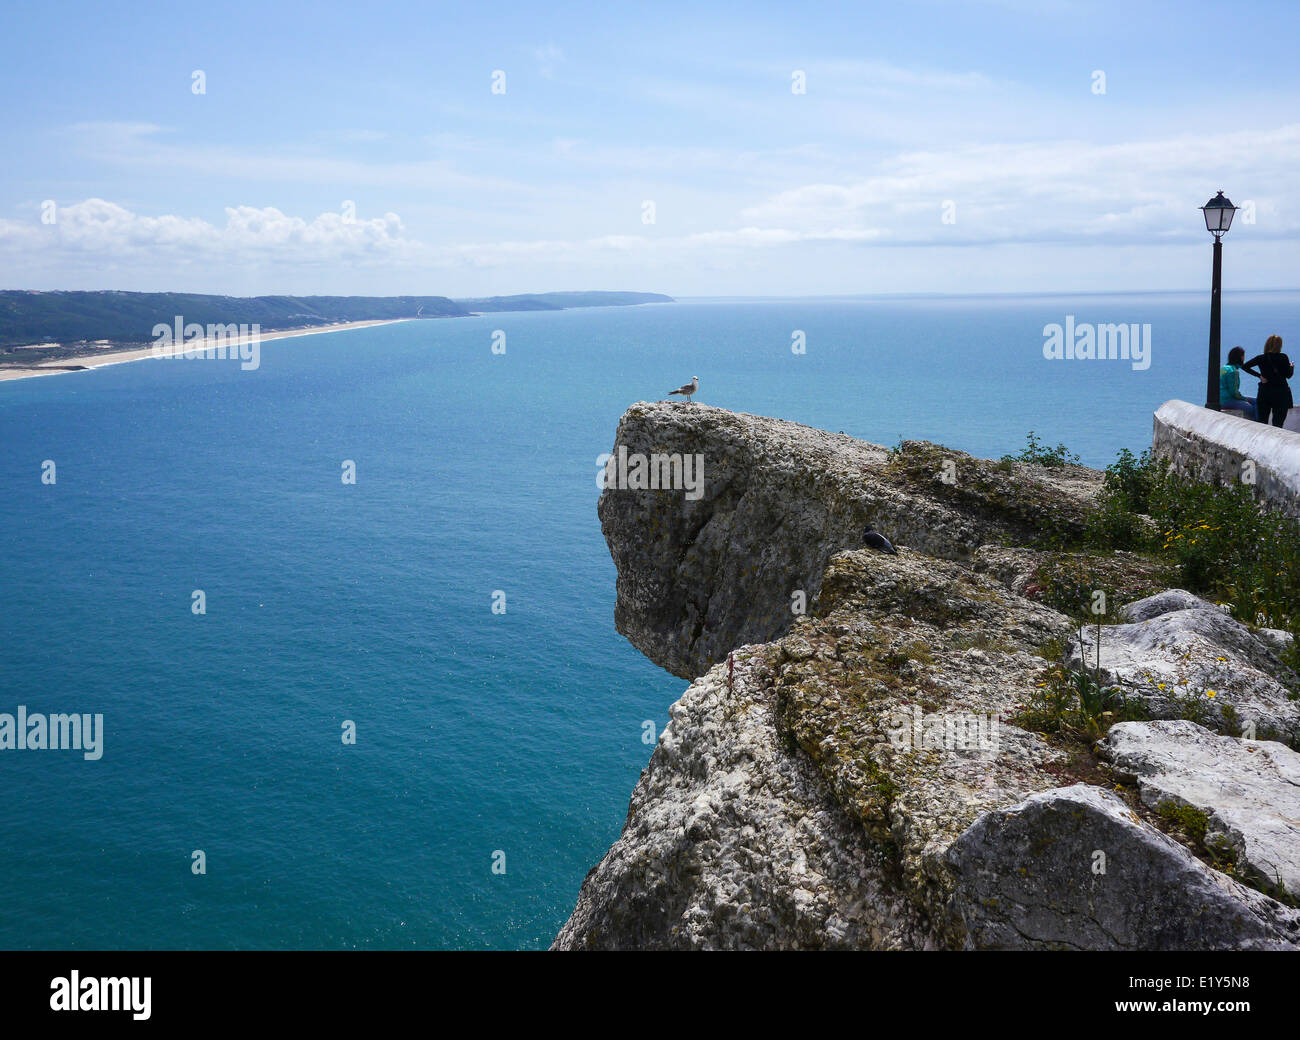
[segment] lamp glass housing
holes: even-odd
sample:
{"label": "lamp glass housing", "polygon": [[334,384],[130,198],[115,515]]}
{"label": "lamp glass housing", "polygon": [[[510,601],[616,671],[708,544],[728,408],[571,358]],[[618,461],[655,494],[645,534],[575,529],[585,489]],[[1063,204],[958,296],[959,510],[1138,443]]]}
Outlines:
{"label": "lamp glass housing", "polygon": [[1205,219],[1207,230],[1218,237],[1225,233],[1229,230],[1237,208],[1220,192],[1202,208]]}

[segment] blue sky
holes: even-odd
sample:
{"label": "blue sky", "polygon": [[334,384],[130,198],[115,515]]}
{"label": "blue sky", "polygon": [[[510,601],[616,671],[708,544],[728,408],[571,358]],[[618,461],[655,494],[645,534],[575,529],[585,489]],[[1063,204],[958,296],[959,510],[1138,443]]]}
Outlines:
{"label": "blue sky", "polygon": [[[7,8],[0,84],[6,115],[0,126],[0,287],[258,293],[487,294],[567,289],[643,289],[683,296],[1199,289],[1207,284],[1211,242],[1196,209],[1219,188],[1254,210],[1226,238],[1227,288],[1295,287],[1300,266],[1300,4],[1246,4],[921,1],[883,4],[619,4],[51,3]],[[495,71],[505,73],[505,93],[491,92]],[[802,71],[807,93],[791,90]]]}

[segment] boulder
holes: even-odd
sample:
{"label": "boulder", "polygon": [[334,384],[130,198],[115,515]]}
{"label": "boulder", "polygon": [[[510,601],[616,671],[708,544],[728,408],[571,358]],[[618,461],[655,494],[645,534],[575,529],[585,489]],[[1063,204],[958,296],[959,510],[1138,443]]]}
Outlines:
{"label": "boulder", "polygon": [[1118,771],[1131,777],[1138,785],[1143,802],[1155,808],[1167,803],[1190,807],[1204,815],[1207,826],[1205,844],[1222,848],[1235,862],[1237,875],[1250,878],[1258,887],[1279,891],[1300,903],[1300,754],[1282,744],[1217,735],[1185,719],[1144,723],[1126,722],[1110,728],[1100,748]]}
{"label": "boulder", "polygon": [[[1103,684],[1119,685],[1127,696],[1142,701],[1152,718],[1189,718],[1220,732],[1295,742],[1300,736],[1300,703],[1290,696],[1300,679],[1279,660],[1277,641],[1243,626],[1223,610],[1196,599],[1198,605],[1156,614],[1147,620],[1114,626],[1086,627],[1071,646],[1070,667],[1099,671]],[[1187,602],[1174,589],[1164,599],[1164,603]],[[1160,606],[1134,604],[1144,615]]]}
{"label": "boulder", "polygon": [[1214,609],[1215,605],[1191,593],[1181,589],[1167,589],[1156,594],[1126,605],[1120,609],[1119,614],[1124,621],[1130,623],[1141,623],[1180,610],[1205,608]]}
{"label": "boulder", "polygon": [[947,860],[956,877],[954,906],[966,925],[966,949],[1209,950],[1292,950],[1300,948],[1300,914],[1204,865],[1183,846],[1141,820],[1122,800],[1102,789],[1080,784],[1033,795],[1018,805],[986,813],[948,849]]}

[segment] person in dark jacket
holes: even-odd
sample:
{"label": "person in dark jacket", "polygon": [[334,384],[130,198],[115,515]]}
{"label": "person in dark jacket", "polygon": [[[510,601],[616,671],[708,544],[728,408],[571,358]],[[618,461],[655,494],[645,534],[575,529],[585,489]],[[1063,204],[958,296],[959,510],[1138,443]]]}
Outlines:
{"label": "person in dark jacket", "polygon": [[1289,409],[1293,406],[1293,399],[1288,380],[1294,373],[1294,365],[1282,350],[1283,342],[1280,335],[1272,335],[1267,339],[1263,353],[1241,365],[1242,370],[1259,378],[1256,405],[1258,420],[1279,427],[1284,426]]}

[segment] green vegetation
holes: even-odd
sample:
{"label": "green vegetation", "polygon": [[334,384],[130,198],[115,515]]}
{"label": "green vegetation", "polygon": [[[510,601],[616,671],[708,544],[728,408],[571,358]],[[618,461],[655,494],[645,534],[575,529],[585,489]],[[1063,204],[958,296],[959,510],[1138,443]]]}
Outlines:
{"label": "green vegetation", "polygon": [[[1286,664],[1300,671],[1300,521],[1259,507],[1248,484],[1225,486],[1192,480],[1165,470],[1147,451],[1138,456],[1124,448],[1106,471],[1096,510],[1085,521],[1081,543],[1088,552],[1058,555],[1041,565],[1035,577],[1040,600],[1073,617],[1091,619],[1091,599],[1099,589],[1115,607],[1149,593],[1152,579],[1165,587],[1176,586],[1231,607],[1234,617],[1246,625],[1285,630],[1294,636]],[[1063,445],[1047,450],[1031,431],[1028,446],[1020,455],[1003,459],[1057,467],[1074,458]]]}
{"label": "green vegetation", "polygon": [[1208,818],[1206,813],[1189,805],[1176,803],[1172,801],[1163,801],[1157,808],[1158,815],[1167,822],[1183,830],[1196,845],[1203,845],[1208,829]]}
{"label": "green vegetation", "polygon": [[1045,443],[1039,440],[1034,432],[1030,431],[1027,436],[1027,446],[1019,454],[1002,456],[1003,463],[1018,462],[1049,467],[1059,467],[1079,464],[1079,456],[1072,453],[1062,444],[1050,449]]}
{"label": "green vegetation", "polygon": [[1238,620],[1249,625],[1282,629],[1300,635],[1300,521],[1259,508],[1248,485],[1221,486],[1194,481],[1164,471],[1145,453],[1139,458],[1123,450],[1116,463],[1108,467],[1097,513],[1089,522],[1086,537],[1094,545],[1111,549],[1128,548],[1148,552],[1168,562],[1177,585],[1212,600],[1229,604]]}
{"label": "green vegetation", "polygon": [[456,301],[440,296],[363,297],[359,296],[278,296],[238,297],[185,293],[85,292],[49,292],[0,290],[0,350],[48,342],[65,345],[106,340],[115,343],[145,343],[151,341],[155,324],[172,324],[179,314],[187,324],[259,324],[263,332],[355,321],[465,316],[474,311],[541,310],[673,301],[669,297],[648,293],[620,292],[555,293]]}
{"label": "green vegetation", "polygon": [[[1173,568],[1168,563],[1153,556],[1124,552],[1106,553],[1095,550],[1088,552],[1051,553],[1036,567],[1033,580],[1038,600],[1080,622],[1095,623],[1094,605],[1104,606],[1103,616],[1110,619],[1107,623],[1116,623],[1112,616],[1119,606],[1163,591],[1174,583]],[[1099,603],[1097,593],[1104,597]]]}
{"label": "green vegetation", "polygon": [[[1086,522],[1082,542],[1089,551],[1053,554],[1038,565],[1034,577],[1036,598],[1073,618],[1078,625],[1096,624],[1098,641],[1119,606],[1165,587],[1177,586],[1229,607],[1242,624],[1288,630],[1294,637],[1284,663],[1300,671],[1300,522],[1257,506],[1250,485],[1219,486],[1191,480],[1164,470],[1146,451],[1140,457],[1123,449],[1105,474],[1096,512]],[[1068,668],[1061,646],[1052,646],[1042,654],[1059,663],[1048,669],[1017,722],[1028,728],[1091,740],[1115,722],[1143,716],[1139,702],[1127,702],[1117,689],[1103,687],[1100,675]],[[1175,683],[1171,689],[1159,684],[1159,691],[1175,705],[1178,716],[1208,725],[1216,718],[1215,692]],[[1062,445],[1047,452],[1031,433],[1029,448],[1015,461],[1070,456]],[[1223,725],[1229,732],[1239,725],[1231,708],[1224,710]]]}
{"label": "green vegetation", "polygon": [[[1142,701],[1128,699],[1118,687],[1103,685],[1099,667],[1089,674],[1086,661],[1080,671],[1067,666],[1065,647],[1058,642],[1051,649],[1060,659],[1042,673],[1029,702],[1011,720],[1014,725],[1037,732],[1059,734],[1088,745],[1100,738],[1113,725],[1120,722],[1145,720],[1148,716]],[[1102,630],[1099,623],[1097,627],[1098,657]],[[1079,645],[1084,646],[1080,631]]]}
{"label": "green vegetation", "polygon": [[355,321],[466,315],[468,311],[444,297],[300,297],[284,296],[238,297],[177,293],[0,291],[0,349],[50,341],[66,345],[81,341],[108,340],[117,343],[142,343],[152,341],[155,324],[171,325],[179,314],[187,324],[259,324],[264,331]]}
{"label": "green vegetation", "polygon": [[1141,549],[1150,542],[1151,524],[1143,518],[1149,514],[1151,497],[1155,487],[1157,475],[1148,450],[1138,457],[1127,449],[1121,449],[1115,463],[1107,468],[1104,485],[1099,495],[1099,509],[1089,518],[1086,535],[1088,541],[1095,545],[1122,550]]}
{"label": "green vegetation", "polygon": [[1151,494],[1156,485],[1156,474],[1149,450],[1144,451],[1139,458],[1126,448],[1119,450],[1115,463],[1106,468],[1105,491],[1107,499],[1121,503],[1131,512],[1145,515],[1148,511]]}
{"label": "green vegetation", "polygon": [[[1189,805],[1167,800],[1157,805],[1156,814],[1169,829],[1179,833],[1184,841],[1214,868],[1230,875],[1237,874],[1236,851],[1228,840],[1221,835],[1208,836],[1209,820],[1207,813]],[[1270,886],[1256,886],[1288,905],[1294,905],[1294,901],[1287,898],[1285,889],[1279,886],[1277,891],[1270,891]]]}
{"label": "green vegetation", "polygon": [[1126,698],[1116,687],[1102,687],[1089,673],[1073,671],[1062,666],[1053,666],[1044,674],[1031,699],[1010,721],[1015,725],[1035,732],[1061,734],[1087,744],[1101,738],[1111,726],[1119,722],[1145,720],[1148,716],[1140,702]]}
{"label": "green vegetation", "polygon": [[1242,869],[1237,860],[1237,853],[1230,840],[1221,833],[1210,834],[1210,819],[1207,813],[1190,805],[1165,799],[1156,807],[1155,814],[1162,827],[1171,832],[1210,866],[1251,886],[1287,906],[1294,907],[1300,906],[1300,901],[1289,892],[1279,877],[1270,877]]}

